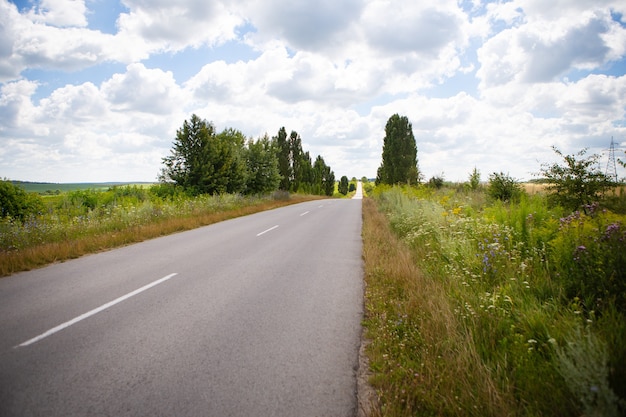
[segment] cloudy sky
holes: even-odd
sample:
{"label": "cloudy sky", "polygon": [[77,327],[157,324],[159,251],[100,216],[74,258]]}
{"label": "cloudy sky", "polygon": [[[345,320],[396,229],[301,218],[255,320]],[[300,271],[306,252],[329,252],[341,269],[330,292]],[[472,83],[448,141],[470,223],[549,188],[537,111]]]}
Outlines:
{"label": "cloudy sky", "polygon": [[486,180],[491,172],[505,172],[518,179],[531,179],[542,163],[556,161],[551,145],[570,155],[588,146],[590,153],[603,154],[604,171],[612,137],[622,157],[626,146],[626,3],[622,0],[523,0],[501,1],[467,0],[410,1],[402,0],[0,0],[0,177],[17,180],[59,182],[154,181],[179,127],[194,113],[214,123],[219,131],[232,126],[252,138],[276,134],[281,126],[297,131],[313,158],[320,153],[338,176],[374,177],[380,164],[385,123],[394,112],[409,117],[417,141],[419,165],[426,179],[441,174],[449,181],[465,181],[475,166]]}

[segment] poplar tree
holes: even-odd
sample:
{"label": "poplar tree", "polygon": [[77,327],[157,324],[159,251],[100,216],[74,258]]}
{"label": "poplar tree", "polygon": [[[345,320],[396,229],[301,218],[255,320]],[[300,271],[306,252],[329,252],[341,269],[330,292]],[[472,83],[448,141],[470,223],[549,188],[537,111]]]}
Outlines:
{"label": "poplar tree", "polygon": [[397,184],[401,183],[414,184],[418,182],[420,178],[417,161],[417,151],[416,142],[413,133],[412,126],[407,117],[394,114],[389,119],[385,128],[385,135],[382,154],[382,162],[378,170],[376,184]]}
{"label": "poplar tree", "polygon": [[281,178],[279,185],[279,189],[285,191],[290,191],[292,173],[291,169],[290,152],[290,142],[288,141],[285,127],[281,127],[278,132],[278,134],[275,138],[277,146],[278,164],[279,174]]}

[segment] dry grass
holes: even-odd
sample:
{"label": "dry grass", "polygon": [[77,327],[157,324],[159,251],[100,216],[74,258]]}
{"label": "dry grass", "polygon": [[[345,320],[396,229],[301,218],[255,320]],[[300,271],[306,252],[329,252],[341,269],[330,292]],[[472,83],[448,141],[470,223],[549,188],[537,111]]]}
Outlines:
{"label": "dry grass", "polygon": [[102,233],[62,242],[47,243],[18,250],[8,251],[0,251],[0,278],[22,271],[29,270],[56,262],[60,262],[80,257],[84,255],[143,241],[153,238],[212,224],[225,220],[276,208],[317,198],[312,196],[293,195],[289,200],[274,200],[230,210],[208,212],[192,216],[162,219],[156,219],[152,223],[128,228],[124,230]]}
{"label": "dry grass", "polygon": [[371,199],[364,199],[363,204],[363,233],[366,282],[366,320],[367,336],[371,341],[368,351],[373,376],[371,381],[377,392],[378,400],[372,415],[379,416],[451,415],[466,416],[509,416],[510,395],[501,393],[475,350],[473,341],[458,318],[444,284],[425,275],[418,267],[418,261],[407,247],[390,230],[387,218],[377,210],[376,203]]}

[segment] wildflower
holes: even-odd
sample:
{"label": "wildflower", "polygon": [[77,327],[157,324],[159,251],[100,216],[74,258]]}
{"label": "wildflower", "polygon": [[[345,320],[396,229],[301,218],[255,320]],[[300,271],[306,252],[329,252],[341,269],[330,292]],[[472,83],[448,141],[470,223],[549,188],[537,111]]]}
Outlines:
{"label": "wildflower", "polygon": [[573,257],[575,261],[579,261],[580,259],[581,254],[585,252],[588,249],[583,245],[579,245],[575,250],[574,252],[574,256]]}
{"label": "wildflower", "polygon": [[[614,236],[615,236],[619,235],[621,224],[618,222],[616,222],[609,225],[608,225],[602,237],[602,240],[609,240]],[[622,240],[621,238],[620,241]]]}

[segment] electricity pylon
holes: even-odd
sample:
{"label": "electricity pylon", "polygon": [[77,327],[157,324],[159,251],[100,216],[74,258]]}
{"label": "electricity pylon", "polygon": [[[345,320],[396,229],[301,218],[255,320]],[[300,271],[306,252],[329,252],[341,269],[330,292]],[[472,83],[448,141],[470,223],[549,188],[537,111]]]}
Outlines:
{"label": "electricity pylon", "polygon": [[617,174],[615,156],[615,144],[612,136],[609,151],[609,156],[606,169],[605,175],[610,178],[612,178],[616,183],[618,179]]}

